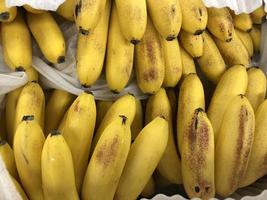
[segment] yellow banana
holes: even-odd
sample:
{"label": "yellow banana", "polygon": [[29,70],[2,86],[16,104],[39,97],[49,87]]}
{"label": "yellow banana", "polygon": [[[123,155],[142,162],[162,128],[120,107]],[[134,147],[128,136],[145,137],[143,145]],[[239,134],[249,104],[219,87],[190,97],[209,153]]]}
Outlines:
{"label": "yellow banana", "polygon": [[71,152],[63,136],[57,131],[53,131],[47,137],[43,147],[41,159],[42,179],[43,190],[45,199],[54,200],[77,200],[79,199],[77,190],[75,186],[75,179],[74,170]]}
{"label": "yellow banana", "polygon": [[128,83],[132,73],[133,62],[134,52],[134,45],[127,41],[122,34],[119,24],[117,13],[117,10],[115,4],[113,4],[110,25],[109,24],[108,42],[107,46],[106,67],[106,72],[105,70],[107,84],[109,88],[113,91],[117,93],[121,92],[126,86]]}
{"label": "yellow banana", "polygon": [[[40,49],[44,56],[48,61],[52,63],[56,63],[60,64],[65,62],[65,52],[66,54],[65,40],[63,35],[57,23],[50,13],[46,11],[40,14],[33,14],[28,12],[27,15],[27,21],[30,29]],[[45,35],[44,33],[45,30]]]}
{"label": "yellow banana", "polygon": [[142,92],[147,93],[154,93],[158,91],[161,87],[164,80],[165,68],[164,58],[162,46],[160,40],[160,36],[156,30],[150,18],[148,16],[146,31],[143,38],[139,44],[135,48],[135,64],[137,83]]}
{"label": "yellow banana", "polygon": [[76,180],[76,187],[79,193],[80,192],[82,184],[83,179],[85,174],[88,162],[91,144],[93,136],[95,126],[96,116],[96,108],[95,101],[93,95],[85,93],[81,93],[72,104],[68,110],[65,115],[65,123],[60,124],[59,129],[68,145],[71,151],[73,160],[75,178]]}
{"label": "yellow banana", "polygon": [[127,40],[133,44],[137,44],[142,39],[146,29],[147,21],[147,13],[146,0],[115,0],[115,4],[117,8],[117,11],[119,22],[121,29],[122,33]]}
{"label": "yellow banana", "polygon": [[147,0],[147,8],[153,23],[155,27],[160,34],[165,40],[170,41],[176,38],[181,28],[182,22],[182,14],[179,0],[163,0],[159,3],[155,3],[155,1],[153,0]]}
{"label": "yellow banana", "polygon": [[245,47],[250,57],[252,57],[254,53],[254,50],[252,38],[251,38],[249,33],[241,31],[237,29],[235,29],[235,32],[238,37],[241,41]]}
{"label": "yellow banana", "polygon": [[242,14],[235,15],[234,12],[232,12],[230,11],[232,15],[234,27],[237,29],[241,30],[239,31],[250,32],[252,28],[252,23],[253,23],[251,18],[249,14],[245,13],[240,13]]}
{"label": "yellow banana", "polygon": [[219,51],[215,43],[212,38],[207,31],[202,34],[203,36],[203,55],[197,59],[198,65],[199,63],[200,68],[203,73],[207,78],[208,79],[214,83],[218,83],[223,73],[225,72],[226,68],[225,63],[220,52]]}
{"label": "yellow banana", "polygon": [[208,12],[208,23],[207,27],[208,29],[215,37],[224,42],[230,42],[233,38],[234,26],[233,24],[231,15],[227,8],[221,8],[209,7],[211,8],[207,8]]}
{"label": "yellow banana", "polygon": [[14,20],[17,14],[17,7],[13,6],[15,7],[6,7],[6,3],[5,0],[1,0],[0,3],[0,21],[3,22],[10,22]]}
{"label": "yellow banana", "polygon": [[105,115],[111,106],[112,106],[113,102],[114,101],[105,101],[99,100],[97,103],[96,108],[97,112],[96,121],[95,129],[97,130],[103,119]]}
{"label": "yellow banana", "polygon": [[43,10],[36,9],[27,4],[25,5],[23,5],[23,7],[25,10],[34,14],[40,14],[44,12]]}
{"label": "yellow banana", "polygon": [[[146,125],[137,137],[131,147],[129,153],[122,175],[120,179],[119,183],[114,199],[117,200],[135,200],[138,196],[143,190],[152,175],[160,160],[166,148],[168,139],[168,122],[164,119],[160,117],[156,117],[153,121]],[[131,183],[131,187],[129,187],[129,183]]]}
{"label": "yellow banana", "polygon": [[198,35],[202,33],[206,28],[208,19],[208,15],[207,10],[205,6],[202,1],[203,0],[180,0],[181,9],[182,13],[182,29],[192,34]]}
{"label": "yellow banana", "polygon": [[252,20],[254,24],[261,24],[266,21],[266,14],[264,8],[264,6],[261,6],[258,8],[250,14]]}
{"label": "yellow banana", "polygon": [[248,163],[253,142],[255,123],[255,118],[253,109],[247,99],[244,95],[239,95],[234,97],[227,107],[225,111],[224,115],[218,135],[217,134],[218,139],[216,143],[215,158],[215,171],[216,189],[216,193],[223,197],[227,197],[231,195],[238,188],[240,183],[244,176],[247,168]]}
{"label": "yellow banana", "polygon": [[144,123],[144,116],[141,100],[136,99],[135,102],[136,107],[136,111],[134,119],[131,126],[131,140],[134,141],[135,139],[141,131],[143,127]]}
{"label": "yellow banana", "polygon": [[31,36],[27,26],[23,18],[22,13],[18,12],[15,19],[12,22],[8,23],[2,23],[1,26],[1,39],[3,50],[3,57],[4,61],[12,70],[16,70],[16,68],[21,68],[26,69],[31,67],[32,63],[32,47]]}
{"label": "yellow banana", "polygon": [[108,0],[94,1],[96,0],[75,0],[74,18],[76,23],[77,29],[78,29],[80,34],[87,35],[90,33],[94,30],[104,14],[105,16],[105,7]]}
{"label": "yellow banana", "polygon": [[44,199],[43,194],[42,186],[41,167],[41,155],[43,146],[45,139],[43,132],[38,122],[34,120],[34,116],[31,115],[27,116],[23,116],[22,122],[17,127],[15,135],[13,144],[14,152],[15,159],[18,172],[22,185],[30,199],[34,199],[39,200]]}
{"label": "yellow banana", "polygon": [[177,142],[180,154],[182,154],[182,148],[184,133],[187,131],[188,125],[191,121],[194,113],[196,109],[201,108],[205,111],[205,102],[203,86],[197,74],[190,74],[185,77],[185,78],[180,88],[179,95],[178,103],[177,120],[177,138],[178,142]]}
{"label": "yellow banana", "polygon": [[182,152],[181,156],[182,166],[182,172],[183,182],[186,192],[190,198],[198,197],[204,200],[207,200],[215,196],[215,190],[214,167],[214,151],[215,153],[213,128],[206,114],[202,108],[198,108],[200,109],[196,109],[194,113],[186,131],[184,131],[183,138]]}
{"label": "yellow banana", "polygon": [[74,12],[75,4],[75,0],[66,0],[64,3],[59,6],[56,12],[61,16],[66,19],[70,21],[74,21]]}
{"label": "yellow banana", "polygon": [[219,130],[223,119],[224,113],[227,107],[231,101],[236,95],[241,94],[245,94],[245,93],[247,89],[248,81],[248,77],[245,66],[237,65],[228,69],[223,75],[218,83],[211,100],[208,110],[208,116],[210,120],[214,130],[214,134],[215,142],[216,142]]}
{"label": "yellow banana", "polygon": [[170,102],[166,93],[165,89],[160,89],[157,93],[150,97],[147,103],[146,108],[146,124],[147,124],[157,117],[160,116],[164,117],[168,122],[169,132],[168,143],[165,151],[157,167],[157,169],[161,175],[167,179],[171,182],[177,184],[181,184],[182,182],[181,171],[181,162],[177,152],[173,132],[173,125],[172,110]]}
{"label": "yellow banana", "polygon": [[261,49],[261,29],[257,28],[259,27],[253,26],[252,31],[249,33],[253,43],[254,51],[255,53],[259,53]]}
{"label": "yellow banana", "polygon": [[154,179],[152,175],[151,177],[141,193],[141,196],[145,198],[151,198],[155,195],[156,191],[156,184]]}
{"label": "yellow banana", "polygon": [[104,11],[95,29],[88,35],[78,34],[77,55],[77,70],[78,78],[82,86],[89,87],[94,84],[99,77],[102,71],[105,56],[107,40],[108,32],[109,21],[110,9],[111,4],[110,0],[107,0],[106,6]]}
{"label": "yellow banana", "polygon": [[28,198],[24,191],[20,185],[17,181],[17,180],[12,177],[11,178],[11,179],[17,190],[17,191],[22,199],[23,200],[28,200]]}
{"label": "yellow banana", "polygon": [[260,104],[264,101],[266,94],[266,78],[265,74],[261,69],[256,67],[253,67],[248,69],[248,86],[246,92],[246,96],[250,102],[255,112]]}
{"label": "yellow banana", "polygon": [[182,79],[184,79],[188,74],[192,73],[196,73],[196,69],[194,61],[192,57],[181,47],[180,50],[181,54],[182,66]]}
{"label": "yellow banana", "polygon": [[100,138],[96,146],[92,156],[89,163],[84,179],[82,195],[82,200],[109,200],[113,199],[118,184],[124,167],[130,147],[131,141],[131,137],[130,126],[125,116],[120,115],[113,119],[111,123],[107,126]]}
{"label": "yellow banana", "polygon": [[161,44],[163,49],[163,53],[165,61],[165,74],[163,83],[164,87],[175,87],[179,81],[181,77],[182,73],[182,65],[180,49],[179,43],[177,39],[178,38],[173,39],[172,41],[168,41],[161,37]]}

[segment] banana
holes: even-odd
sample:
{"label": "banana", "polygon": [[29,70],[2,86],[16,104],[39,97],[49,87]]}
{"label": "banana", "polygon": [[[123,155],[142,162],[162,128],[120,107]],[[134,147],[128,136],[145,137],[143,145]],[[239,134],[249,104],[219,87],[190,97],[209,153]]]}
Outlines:
{"label": "banana", "polygon": [[187,52],[194,58],[197,58],[202,56],[203,54],[203,39],[202,34],[196,35],[193,34],[185,31],[184,30],[180,30],[182,31],[179,34],[179,40],[182,45]]}
{"label": "banana", "polygon": [[248,86],[246,92],[246,96],[250,102],[255,112],[260,104],[264,101],[266,94],[266,77],[264,73],[261,69],[256,67],[252,67],[247,70],[248,76]]}
{"label": "banana", "polygon": [[227,8],[220,8],[210,7],[212,8],[207,8],[208,12],[208,23],[207,27],[208,29],[215,37],[224,42],[230,42],[233,38],[234,27],[231,15]]}
{"label": "banana", "polygon": [[219,132],[217,136],[218,138],[216,143],[215,156],[215,171],[216,189],[216,193],[223,197],[226,197],[230,195],[238,188],[240,183],[244,176],[247,168],[251,150],[253,142],[255,123],[255,118],[253,109],[246,97],[243,95],[239,95],[234,97],[226,108]]}
{"label": "banana", "polygon": [[254,139],[251,152],[247,169],[245,174],[239,185],[240,187],[244,187],[249,185],[251,184],[261,177],[265,175],[267,171],[266,162],[267,148],[266,144],[267,138],[266,138],[267,110],[267,100],[265,100],[259,107],[256,112],[255,115],[255,128]]}
{"label": "banana", "polygon": [[156,192],[156,184],[154,179],[152,175],[151,177],[141,193],[141,196],[145,198],[152,198]]}
{"label": "banana", "polygon": [[57,129],[64,115],[73,101],[74,97],[73,95],[65,91],[61,90],[55,89],[49,99],[46,106],[45,115],[45,132],[44,130],[45,135],[47,135],[52,131]]}
{"label": "banana", "polygon": [[252,31],[249,33],[253,43],[254,51],[255,53],[259,53],[261,48],[261,29],[257,28],[259,27],[253,26]]}
{"label": "banana", "polygon": [[43,146],[45,139],[43,132],[38,122],[34,120],[34,116],[31,115],[27,116],[23,116],[22,122],[17,127],[13,143],[15,160],[18,172],[22,185],[30,199],[34,199],[39,200],[44,199],[43,194],[42,186],[41,167],[41,155]]}
{"label": "banana", "polygon": [[105,70],[107,84],[109,88],[113,91],[117,93],[121,92],[126,86],[128,83],[132,73],[133,64],[134,50],[134,45],[127,41],[122,34],[119,24],[117,13],[117,10],[115,4],[113,4],[112,9],[111,19],[109,27],[108,40],[107,48],[106,65],[106,72]]}
{"label": "banana", "polygon": [[60,123],[59,130],[67,143],[71,151],[73,160],[75,178],[76,182],[76,187],[79,193],[80,192],[82,184],[83,179],[85,174],[88,162],[91,144],[93,136],[95,126],[96,116],[96,108],[95,101],[93,95],[85,93],[81,93],[72,104],[68,110],[65,115],[65,123]]}
{"label": "banana", "polygon": [[160,36],[156,30],[150,18],[148,17],[146,30],[143,38],[139,44],[135,48],[135,66],[136,72],[137,84],[143,93],[148,93],[152,94],[158,91],[161,87],[164,80],[165,68],[164,56],[162,47],[160,39]]}
{"label": "banana", "polygon": [[38,82],[39,78],[39,74],[38,73],[33,67],[31,67],[27,69],[26,68],[25,72],[28,78],[28,82]]}
{"label": "banana", "polygon": [[241,94],[245,94],[245,93],[247,89],[248,81],[248,77],[245,66],[237,65],[230,68],[224,73],[219,82],[213,94],[207,113],[213,127],[214,133],[214,138],[216,143],[218,133],[223,119],[224,113],[227,107],[231,101],[236,95]]}
{"label": "banana", "polygon": [[111,4],[110,0],[107,0],[105,9],[95,29],[88,35],[78,34],[77,55],[77,70],[78,78],[82,86],[87,88],[94,84],[99,77],[102,71],[105,56],[107,40],[108,32],[109,21],[110,9]]}
{"label": "banana", "polygon": [[232,40],[228,42],[221,41],[220,39],[214,38],[214,40],[225,62],[229,67],[234,65],[238,65],[240,64],[245,66],[249,66],[250,62],[250,57],[246,48],[236,34],[234,30],[233,29],[232,36]]}
{"label": "banana", "polygon": [[218,83],[223,73],[225,72],[226,68],[225,63],[223,59],[221,54],[212,38],[207,31],[202,34],[203,36],[203,55],[197,59],[197,61],[203,74],[211,81],[214,83]]}
{"label": "banana", "polygon": [[12,176],[11,179],[16,188],[16,189],[20,196],[22,200],[28,200],[28,198],[24,191],[20,185],[16,180],[16,178],[15,180]]}
{"label": "banana", "polygon": [[245,13],[240,13],[242,14],[235,15],[233,11],[230,11],[232,16],[233,22],[235,28],[241,31],[248,32],[250,32],[252,28],[252,24],[253,24],[252,20],[249,14]]}
{"label": "banana", "polygon": [[106,128],[103,132],[96,146],[92,156],[89,163],[84,180],[82,194],[82,199],[87,200],[108,200],[113,199],[118,184],[125,164],[130,147],[131,141],[131,133],[129,124],[125,116],[120,115],[113,119],[113,120]]}
{"label": "banana", "polygon": [[[60,64],[65,62],[65,56],[66,52],[65,41],[63,34],[60,29],[57,23],[50,13],[46,11],[44,13],[38,14],[27,13],[27,21],[30,29],[41,51],[46,59],[50,62],[55,64],[56,63]],[[45,35],[44,33],[45,30]]]}
{"label": "banana", "polygon": [[136,111],[134,119],[131,126],[131,140],[134,141],[135,139],[141,131],[143,127],[144,123],[144,118],[143,114],[144,115],[142,106],[141,101],[141,100],[136,99],[135,102],[136,107]]}
{"label": "banana", "polygon": [[75,179],[74,170],[71,152],[63,136],[57,131],[52,131],[48,136],[45,141],[42,152],[41,158],[42,180],[43,191],[45,199],[54,200],[78,200],[79,198],[77,190],[75,186]]}
{"label": "banana", "polygon": [[16,70],[16,68],[21,68],[26,69],[31,67],[32,63],[32,47],[31,36],[27,26],[23,18],[22,13],[18,12],[15,19],[12,22],[8,23],[2,23],[1,26],[1,39],[3,50],[3,57],[4,61],[12,70]]}
{"label": "banana", "polygon": [[208,15],[207,10],[205,6],[202,1],[203,0],[189,0],[183,1],[185,0],[180,0],[180,4],[182,13],[182,29],[192,34],[198,35],[202,33],[206,28],[208,19]]}
{"label": "banana", "polygon": [[96,108],[97,112],[96,121],[95,129],[97,130],[103,119],[105,115],[111,106],[112,106],[113,102],[114,101],[105,101],[99,100],[97,103]]}
{"label": "banana", "polygon": [[94,0],[75,0],[74,17],[77,28],[80,34],[87,35],[96,28],[98,22],[99,23],[100,21],[102,17],[103,19],[103,15],[107,15],[105,13],[105,9],[106,3],[108,4],[109,2],[106,2],[110,0],[106,0],[96,1]]}
{"label": "banana", "polygon": [[7,170],[11,176],[17,180],[19,180],[18,178],[18,174],[16,165],[13,151],[10,146],[5,140],[1,139],[0,140],[0,157],[1,159],[4,163]]}
{"label": "banana", "polygon": [[186,192],[190,198],[198,197],[204,200],[207,200],[215,196],[214,161],[214,151],[215,153],[213,128],[206,114],[202,108],[200,108],[195,110],[191,120],[186,131],[184,131],[183,138],[182,152],[181,157],[183,182]]}
{"label": "banana", "polygon": [[182,79],[184,79],[188,74],[192,73],[196,73],[196,67],[193,59],[181,46],[180,50],[181,54],[182,66]]}
{"label": "banana", "polygon": [[122,33],[127,40],[133,44],[138,44],[143,37],[143,36],[146,30],[147,20],[147,13],[146,0],[115,0],[115,4],[117,8],[117,11],[119,22],[121,29]]}
{"label": "banana", "polygon": [[258,8],[250,14],[252,20],[254,24],[261,24],[266,21],[266,14],[263,6],[261,6]]}
{"label": "banana", "polygon": [[[130,149],[128,157],[121,177],[119,183],[114,199],[117,200],[135,200],[142,191],[148,182],[159,162],[166,148],[168,140],[168,122],[164,119],[160,117],[156,117],[152,122],[145,126],[135,140]],[[131,183],[131,187],[129,187],[129,183]]]}
{"label": "banana", "polygon": [[241,41],[245,47],[250,57],[252,57],[254,53],[254,50],[252,38],[251,38],[249,33],[235,29],[235,32],[238,37]]}
{"label": "banana", "polygon": [[75,4],[75,0],[67,0],[59,6],[56,12],[61,16],[66,19],[70,21],[74,21],[74,12]]}
{"label": "banana", "polygon": [[6,3],[5,0],[1,0],[0,3],[0,21],[3,22],[10,22],[14,20],[17,14],[17,7],[13,6],[15,7],[6,7]]}
{"label": "banana", "polygon": [[179,94],[178,104],[177,119],[177,138],[178,142],[177,143],[180,154],[182,154],[182,147],[184,135],[188,128],[188,124],[192,121],[192,117],[196,109],[201,108],[205,111],[205,102],[203,85],[202,85],[201,81],[197,75],[198,74],[190,74],[185,77],[185,78],[180,87]]}
{"label": "banana", "polygon": [[175,87],[179,81],[181,77],[182,73],[182,63],[181,58],[180,47],[177,38],[173,39],[172,41],[168,41],[161,37],[161,45],[162,45],[165,62],[165,74],[163,83],[164,87]]}
{"label": "banana", "polygon": [[34,14],[40,14],[44,12],[43,10],[36,9],[27,4],[23,5],[23,7],[25,10]]}
{"label": "banana", "polygon": [[153,23],[155,27],[160,34],[165,40],[170,41],[176,38],[177,38],[178,35],[180,31],[182,23],[182,14],[179,0],[163,0],[159,3],[155,3],[155,1],[153,0],[147,0],[147,7]]}
{"label": "banana", "polygon": [[168,122],[169,132],[168,143],[165,151],[159,163],[158,164],[157,169],[161,175],[171,182],[177,184],[181,184],[182,182],[181,171],[181,162],[176,149],[174,137],[173,132],[173,125],[172,110],[171,105],[166,92],[165,89],[160,89],[157,93],[152,96],[149,97],[146,107],[146,124],[147,124],[157,117],[160,116],[164,117]]}
{"label": "banana", "polygon": [[173,120],[172,120],[174,124],[176,123],[176,119],[177,107],[177,102],[178,102],[175,89],[171,88],[167,89],[166,88],[166,92],[171,106],[172,116]]}

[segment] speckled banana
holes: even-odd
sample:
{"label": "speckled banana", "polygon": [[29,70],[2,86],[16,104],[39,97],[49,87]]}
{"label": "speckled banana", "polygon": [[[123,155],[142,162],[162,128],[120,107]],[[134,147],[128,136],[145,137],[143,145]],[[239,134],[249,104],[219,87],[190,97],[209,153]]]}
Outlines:
{"label": "speckled banana", "polygon": [[112,106],[113,102],[114,101],[104,101],[101,100],[97,101],[96,109],[97,111],[96,122],[95,129],[97,130],[103,119],[105,115],[111,106]]}
{"label": "speckled banana", "polygon": [[253,43],[254,51],[256,53],[260,53],[261,47],[261,29],[256,26],[253,26],[253,27],[250,33],[249,33]]}
{"label": "speckled banana", "polygon": [[258,8],[250,14],[252,20],[254,24],[262,24],[265,20],[266,22],[266,14],[264,8],[264,6],[261,6]]}
{"label": "speckled banana", "polygon": [[184,79],[188,74],[192,73],[196,73],[196,67],[193,59],[181,46],[180,50],[181,54],[182,66],[182,79]]}
{"label": "speckled banana", "polygon": [[252,57],[254,53],[254,50],[252,38],[251,38],[249,33],[235,29],[235,32],[238,37],[241,41],[245,47],[250,57]]}
{"label": "speckled banana", "polygon": [[5,0],[1,0],[0,3],[0,21],[3,22],[10,22],[14,20],[17,14],[17,7],[13,6],[15,7],[6,7],[6,3]]}
{"label": "speckled banana", "polygon": [[74,21],[74,14],[75,2],[76,4],[75,0],[66,0],[64,3],[59,6],[56,12],[61,16],[66,19],[70,21]]}
{"label": "speckled banana", "polygon": [[144,126],[144,116],[143,109],[142,105],[141,100],[136,99],[135,102],[136,107],[136,111],[134,119],[131,126],[131,140],[134,141],[135,139],[141,131]]}

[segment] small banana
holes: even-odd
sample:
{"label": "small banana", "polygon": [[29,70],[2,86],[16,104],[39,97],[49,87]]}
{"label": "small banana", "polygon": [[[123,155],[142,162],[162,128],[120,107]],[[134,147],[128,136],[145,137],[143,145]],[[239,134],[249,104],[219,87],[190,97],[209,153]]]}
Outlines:
{"label": "small banana", "polygon": [[225,63],[223,59],[221,54],[212,38],[207,31],[202,34],[203,36],[203,55],[197,59],[197,61],[203,74],[211,81],[214,83],[218,83],[223,73],[225,72],[226,68]]}
{"label": "small banana", "polygon": [[78,36],[77,53],[77,72],[78,78],[82,86],[87,88],[94,84],[99,77],[102,71],[103,67],[106,49],[107,40],[109,23],[110,9],[111,4],[110,0],[107,0],[105,8],[98,23],[93,31],[89,35],[85,35],[80,33]]}
{"label": "small banana", "polygon": [[223,197],[229,196],[238,188],[240,183],[244,176],[247,168],[251,150],[253,142],[255,123],[255,118],[253,109],[247,99],[244,95],[239,95],[234,97],[233,97],[226,109],[223,118],[220,129],[217,135],[218,138],[216,143],[215,156],[215,171],[216,189],[216,193]]}
{"label": "small banana", "polygon": [[12,177],[11,178],[11,179],[16,188],[17,191],[22,199],[23,200],[28,200],[28,198],[21,186],[18,182],[17,180]]}
{"label": "small banana", "polygon": [[259,53],[261,49],[261,29],[255,26],[253,26],[252,31],[249,33],[253,43],[254,51],[255,53]]}
{"label": "small banana", "polygon": [[234,27],[232,18],[230,13],[227,8],[220,8],[210,7],[212,8],[207,8],[208,12],[208,23],[207,27],[208,29],[215,37],[224,42],[230,42],[233,38]]}
{"label": "small banana", "polygon": [[192,73],[196,73],[196,67],[193,59],[181,46],[180,50],[181,54],[182,66],[182,79],[184,79],[188,74]]}
{"label": "small banana", "polygon": [[132,73],[134,54],[134,45],[127,41],[122,34],[119,23],[117,14],[117,10],[115,4],[113,4],[112,9],[111,19],[109,27],[108,40],[107,48],[106,65],[106,79],[108,87],[113,91],[117,93],[121,92],[125,88],[128,83]]}
{"label": "small banana", "polygon": [[50,13],[46,11],[42,12],[44,13],[38,14],[33,14],[28,12],[27,15],[27,21],[30,29],[41,51],[46,59],[50,62],[55,64],[56,63],[60,64],[65,62],[65,52],[66,54],[65,40],[63,34],[60,29],[57,23]]}
{"label": "small banana", "polygon": [[160,89],[162,85],[164,80],[165,68],[164,56],[162,47],[160,39],[160,36],[156,30],[150,18],[148,16],[146,31],[143,38],[139,44],[135,48],[135,66],[136,72],[137,84],[143,93],[147,93],[152,94],[156,92]]}
{"label": "small banana", "polygon": [[131,127],[131,140],[134,141],[135,139],[141,131],[143,127],[144,123],[144,116],[141,100],[136,99],[135,101],[136,109],[135,117],[134,117]]}
{"label": "small banana", "polygon": [[133,44],[137,44],[142,39],[146,29],[147,21],[147,11],[146,0],[115,0],[115,4],[117,8],[118,13],[117,11],[120,26],[123,34],[126,39]]}
{"label": "small banana", "polygon": [[146,185],[140,195],[145,198],[151,198],[155,195],[156,191],[156,184],[154,179],[152,175],[151,177]]}
{"label": "small banana", "polygon": [[113,120],[106,128],[103,132],[96,146],[92,156],[89,163],[84,179],[82,195],[82,199],[87,200],[109,200],[113,199],[118,184],[129,152],[131,141],[131,136],[130,127],[125,116],[120,115],[113,119]]}
{"label": "small banana", "polygon": [[0,21],[3,22],[10,22],[14,20],[17,14],[17,7],[13,6],[15,7],[6,7],[6,3],[5,0],[1,0],[0,3]]}
{"label": "small banana", "polygon": [[70,21],[74,21],[74,12],[75,4],[75,0],[67,0],[59,6],[56,12],[61,16],[66,19]]}
{"label": "small banana", "polygon": [[25,10],[34,14],[40,14],[44,12],[43,10],[36,9],[27,4],[23,5],[23,7]]}
{"label": "small banana", "polygon": [[97,130],[99,126],[104,118],[105,115],[111,106],[112,106],[113,102],[114,101],[105,101],[99,100],[97,103],[96,108],[97,112],[96,121],[95,129]]}
{"label": "small banana", "polygon": [[245,66],[237,65],[230,68],[224,73],[219,82],[213,94],[207,113],[213,127],[214,131],[214,137],[216,142],[218,134],[223,119],[224,113],[227,107],[231,101],[236,95],[241,94],[245,94],[245,93],[247,89],[248,81],[248,77]]}
{"label": "small banana", "polygon": [[77,190],[75,184],[75,179],[74,170],[71,152],[63,136],[57,131],[52,131],[48,136],[45,141],[42,152],[41,159],[42,179],[42,183],[44,195],[45,199],[54,200],[58,200],[62,199],[67,200],[78,200],[79,198]]}
{"label": "small banana", "polygon": [[252,57],[254,53],[254,50],[252,38],[251,38],[249,33],[235,29],[235,32],[238,37],[241,41],[245,47],[250,57]]}
{"label": "small banana", "polygon": [[[128,157],[121,177],[117,189],[114,200],[135,200],[145,187],[157,166],[166,148],[168,140],[168,122],[164,119],[160,117],[157,117],[142,129],[142,130],[135,140],[130,149]],[[131,187],[128,185],[131,184]]]}
{"label": "small banana", "polygon": [[266,14],[264,8],[264,6],[261,6],[258,8],[250,14],[252,20],[254,24],[261,24],[266,21]]}
{"label": "small banana", "polygon": [[41,167],[41,155],[43,146],[45,139],[43,132],[38,122],[34,120],[34,116],[30,115],[28,116],[23,116],[22,122],[17,127],[15,135],[13,144],[14,152],[15,159],[18,172],[22,185],[30,199],[39,200],[44,199],[43,194],[42,186]]}
{"label": "small banana", "polygon": [[255,112],[260,104],[264,101],[266,94],[266,78],[265,74],[260,68],[256,67],[252,67],[247,70],[248,76],[248,86],[246,92],[246,96],[250,102]]}
{"label": "small banana", "polygon": [[242,14],[235,15],[233,11],[230,11],[233,19],[233,23],[235,28],[241,30],[239,31],[250,32],[252,28],[252,23],[253,23],[251,18],[249,14],[245,13],[240,13]]}

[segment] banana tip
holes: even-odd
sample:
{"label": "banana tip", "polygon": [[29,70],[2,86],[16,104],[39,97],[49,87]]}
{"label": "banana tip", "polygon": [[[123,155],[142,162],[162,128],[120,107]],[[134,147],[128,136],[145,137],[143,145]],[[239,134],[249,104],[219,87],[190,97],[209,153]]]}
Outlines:
{"label": "banana tip", "polygon": [[81,28],[83,27],[79,27],[79,33],[83,35],[89,35],[89,32],[91,31]]}
{"label": "banana tip", "polygon": [[25,72],[25,69],[21,66],[17,67],[15,69],[16,72]]}
{"label": "banana tip", "polygon": [[141,40],[133,39],[130,41],[133,45],[137,45],[140,41]]}
{"label": "banana tip", "polygon": [[175,39],[177,37],[173,35],[171,35],[166,38],[167,41],[171,41]]}
{"label": "banana tip", "polygon": [[10,15],[9,12],[3,12],[1,13],[0,14],[0,19],[5,21],[9,19]]}
{"label": "banana tip", "polygon": [[57,60],[57,63],[60,64],[65,62],[65,56],[59,56]]}
{"label": "banana tip", "polygon": [[22,117],[22,121],[33,121],[34,119],[34,115],[26,115]]}
{"label": "banana tip", "polygon": [[56,130],[54,130],[50,132],[50,137],[57,136],[57,135],[61,135],[60,131]]}

